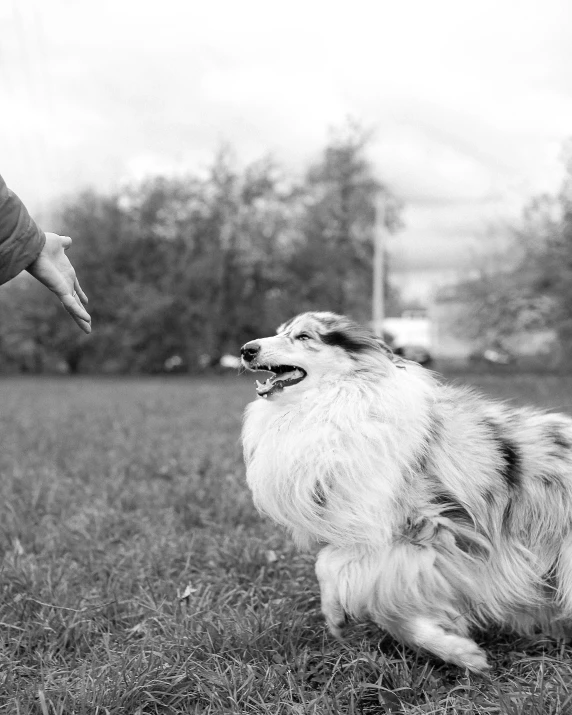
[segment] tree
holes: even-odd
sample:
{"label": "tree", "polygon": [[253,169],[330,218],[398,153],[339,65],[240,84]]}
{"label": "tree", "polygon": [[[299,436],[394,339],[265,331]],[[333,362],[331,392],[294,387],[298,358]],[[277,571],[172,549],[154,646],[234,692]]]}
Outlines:
{"label": "tree", "polygon": [[553,209],[548,219],[544,223],[540,244],[541,250],[535,255],[538,272],[535,285],[538,291],[550,298],[554,305],[550,323],[557,330],[563,349],[563,355],[567,357],[568,364],[572,363],[571,355],[572,343],[572,139],[566,146],[564,152],[566,174],[558,196],[556,210]]}
{"label": "tree", "polygon": [[208,362],[216,364],[223,352],[234,351],[252,335],[276,326],[277,312],[272,310],[272,295],[283,263],[279,249],[290,224],[288,190],[278,190],[281,177],[271,160],[258,161],[240,172],[226,149],[218,154],[207,178],[154,178],[125,188],[118,194],[107,198],[84,193],[62,211],[62,229],[74,236],[81,247],[74,259],[91,301],[94,332],[82,364],[88,369],[103,365],[105,369],[123,371],[160,371],[168,359],[176,354],[191,371]]}
{"label": "tree", "polygon": [[572,160],[569,149],[565,177],[560,191],[555,197],[544,194],[533,198],[525,207],[520,225],[512,229],[513,242],[496,263],[496,267],[484,266],[478,278],[459,286],[458,295],[468,306],[457,329],[468,337],[486,342],[498,342],[508,337],[532,330],[551,329],[557,333],[563,348],[563,355],[569,355],[572,344]]}
{"label": "tree", "polygon": [[228,148],[219,151],[207,176],[154,177],[124,187],[109,196],[87,191],[67,200],[60,209],[59,231],[75,239],[70,254],[88,298],[94,330],[87,340],[63,314],[56,301],[48,301],[42,289],[24,280],[3,291],[0,313],[9,316],[0,328],[0,363],[17,369],[110,372],[160,372],[175,358],[183,370],[195,370],[207,364],[217,364],[224,353],[234,352],[251,337],[272,332],[280,322],[299,311],[320,308],[350,313],[357,318],[369,319],[374,200],[382,190],[389,203],[388,226],[395,228],[399,209],[389,191],[376,180],[365,156],[366,136],[352,126],[336,136],[301,182],[288,181],[272,159],[264,159],[240,169]]}
{"label": "tree", "polygon": [[372,166],[365,156],[369,136],[358,126],[351,122],[335,133],[320,159],[308,170],[303,187],[305,210],[301,218],[300,239],[291,255],[289,270],[296,283],[297,307],[303,309],[322,307],[366,321],[370,318],[372,278],[373,236],[376,200],[380,192],[384,195],[387,207],[386,224],[391,232],[399,227],[400,204],[386,187],[375,177]]}

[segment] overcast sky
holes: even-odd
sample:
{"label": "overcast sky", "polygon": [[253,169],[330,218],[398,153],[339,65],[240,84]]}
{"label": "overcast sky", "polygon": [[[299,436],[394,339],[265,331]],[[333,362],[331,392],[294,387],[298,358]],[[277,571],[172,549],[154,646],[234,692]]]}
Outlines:
{"label": "overcast sky", "polygon": [[572,3],[568,0],[375,0],[260,2],[252,0],[4,0],[0,5],[0,173],[40,217],[57,196],[90,185],[107,189],[124,179],[149,172],[204,169],[222,142],[231,143],[244,163],[271,153],[293,172],[302,171],[326,143],[329,129],[351,116],[376,130],[370,153],[378,174],[404,200],[406,229],[393,244],[396,269],[449,268],[470,263],[495,224],[514,219],[529,196],[542,191],[556,191],[562,176],[561,147],[572,132]]}

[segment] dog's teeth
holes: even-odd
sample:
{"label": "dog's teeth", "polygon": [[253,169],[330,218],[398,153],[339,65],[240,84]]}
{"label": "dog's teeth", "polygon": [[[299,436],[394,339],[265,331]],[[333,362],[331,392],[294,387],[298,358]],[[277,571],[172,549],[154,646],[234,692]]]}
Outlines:
{"label": "dog's teeth", "polygon": [[255,383],[255,384],[257,387],[258,388],[263,388],[264,386],[263,384],[258,381],[260,380],[256,380]]}

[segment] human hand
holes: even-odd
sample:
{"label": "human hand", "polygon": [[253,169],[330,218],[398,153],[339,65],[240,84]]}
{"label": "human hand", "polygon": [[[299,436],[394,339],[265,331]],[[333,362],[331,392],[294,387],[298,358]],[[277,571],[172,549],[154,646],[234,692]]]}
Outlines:
{"label": "human hand", "polygon": [[65,308],[80,328],[87,333],[91,333],[91,318],[82,304],[88,302],[87,297],[81,288],[73,267],[65,253],[72,243],[71,238],[51,233],[46,233],[46,242],[39,256],[28,268],[28,272],[58,296]]}

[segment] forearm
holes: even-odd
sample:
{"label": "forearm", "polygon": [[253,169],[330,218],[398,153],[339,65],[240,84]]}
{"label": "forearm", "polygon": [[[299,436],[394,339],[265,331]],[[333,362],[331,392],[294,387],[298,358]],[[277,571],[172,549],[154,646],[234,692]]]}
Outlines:
{"label": "forearm", "polygon": [[14,193],[9,190],[1,176],[0,177],[0,285],[13,278],[35,261],[40,253],[45,243],[45,235],[36,225],[22,202]]}

